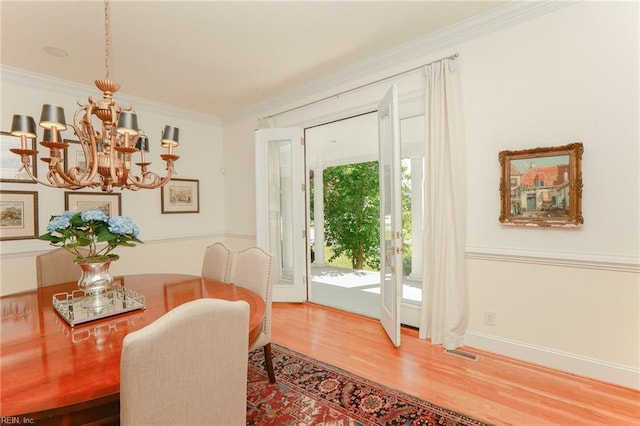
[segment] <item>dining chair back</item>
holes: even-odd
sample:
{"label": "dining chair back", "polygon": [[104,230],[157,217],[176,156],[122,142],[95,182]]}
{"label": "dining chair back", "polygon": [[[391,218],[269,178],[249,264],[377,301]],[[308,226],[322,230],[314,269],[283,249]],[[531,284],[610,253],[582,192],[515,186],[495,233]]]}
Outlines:
{"label": "dining chair back", "polygon": [[220,299],[204,298],[182,304],[143,328],[124,336],[121,360],[120,419],[121,425],[246,425],[246,406],[248,359],[247,354],[247,338],[249,327],[249,304],[243,301],[229,301]]}
{"label": "dining chair back", "polygon": [[230,282],[231,266],[231,252],[222,242],[216,242],[206,248],[203,260],[201,275],[204,277],[223,282]]}
{"label": "dining chair back", "polygon": [[271,351],[271,326],[272,304],[272,294],[274,282],[274,268],[272,255],[257,247],[251,247],[239,252],[237,256],[234,280],[234,284],[248,289],[253,291],[261,296],[265,303],[265,315],[261,332],[258,338],[250,348],[250,351],[262,347],[264,348],[265,363],[270,383],[275,382]]}
{"label": "dining chair back", "polygon": [[[37,286],[39,288],[67,282],[78,281],[82,273],[82,271],[78,265],[74,263],[76,255],[63,248],[57,248],[46,253],[36,256],[36,264]],[[84,249],[79,249],[82,255],[88,254],[88,250]]]}

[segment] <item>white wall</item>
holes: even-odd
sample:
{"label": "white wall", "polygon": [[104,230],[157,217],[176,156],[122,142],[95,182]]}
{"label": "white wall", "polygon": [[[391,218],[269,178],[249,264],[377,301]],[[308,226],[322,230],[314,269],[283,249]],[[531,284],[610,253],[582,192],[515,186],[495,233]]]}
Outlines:
{"label": "white wall", "polygon": [[[135,248],[120,247],[116,251],[122,258],[111,267],[114,273],[172,272],[199,273],[204,246],[224,237],[225,210],[223,206],[224,190],[222,169],[223,161],[222,126],[218,118],[162,105],[116,93],[115,98],[122,106],[132,105],[137,112],[139,124],[149,136],[151,153],[147,158],[152,162],[151,170],[163,176],[165,163],[161,159],[160,136],[165,123],[180,128],[180,144],[174,152],[181,157],[175,164],[176,178],[199,179],[200,214],[161,214],[160,189],[121,192],[121,214],[132,217],[141,230],[140,237],[146,244]],[[88,95],[98,100],[102,95],[96,87],[80,85],[14,69],[2,67],[2,112],[0,116],[0,129],[9,132],[13,113],[33,115],[37,122],[43,102],[64,106],[67,123],[71,122],[78,102],[86,102]],[[32,239],[0,242],[1,264],[0,295],[35,288],[35,255],[51,249],[47,242]],[[1,190],[38,191],[39,201],[39,234],[44,234],[50,216],[64,211],[64,191],[33,184],[1,182]],[[47,165],[38,159],[38,177],[44,178]],[[48,157],[48,150],[38,144],[39,158]],[[63,138],[76,139],[69,127],[63,134]]]}
{"label": "white wall", "polygon": [[237,122],[230,126],[225,125],[223,130],[224,148],[224,165],[225,187],[224,195],[225,225],[227,236],[244,238],[255,242],[256,230],[255,197],[255,157],[253,137],[256,121],[255,119],[246,119]]}
{"label": "white wall", "polygon": [[[404,49],[386,72],[354,73],[349,81],[335,77],[336,84],[283,97],[279,105],[271,104],[224,126],[225,145],[227,232],[245,236],[255,234],[253,172],[246,160],[253,161],[253,131],[258,118],[348,89],[456,52],[460,54],[465,112],[468,160],[468,245],[470,320],[466,341],[468,345],[640,389],[640,249],[639,106],[639,57],[638,2],[579,2],[509,27],[424,52],[417,50],[412,58]],[[505,227],[499,224],[499,176],[498,151],[561,145],[577,141],[583,142],[583,214],[586,222],[581,229],[541,229]],[[276,117],[277,127],[297,125],[304,127],[370,110],[392,81],[388,81]],[[418,72],[394,79],[406,101],[413,98],[423,85]],[[482,323],[485,311],[495,312],[496,325],[490,328]]]}
{"label": "white wall", "polygon": [[[640,201],[638,160],[640,156],[639,146],[638,65],[638,3],[589,2],[576,4],[547,15],[466,43],[459,47],[464,75],[465,116],[468,139],[470,185],[469,204],[474,211],[469,220],[468,243],[471,247],[578,252],[582,254],[637,259],[640,254],[638,208]],[[500,226],[496,219],[500,213],[498,203],[490,203],[489,208],[474,208],[485,204],[497,195],[498,181],[497,152],[504,149],[514,150],[542,146],[560,145],[581,140],[584,145],[583,165],[584,173],[583,210],[585,225],[580,231],[538,230]]]}

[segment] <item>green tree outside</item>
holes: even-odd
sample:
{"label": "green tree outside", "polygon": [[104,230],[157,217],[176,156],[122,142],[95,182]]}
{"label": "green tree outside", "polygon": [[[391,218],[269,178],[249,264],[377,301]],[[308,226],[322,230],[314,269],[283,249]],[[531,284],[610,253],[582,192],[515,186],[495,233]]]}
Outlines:
{"label": "green tree outside", "polygon": [[[350,263],[353,269],[379,270],[380,266],[379,174],[377,161],[326,168],[324,172],[324,205],[326,257],[328,262],[334,264]],[[407,163],[402,162],[402,189],[403,257],[404,274],[411,272],[411,177]],[[311,193],[311,218],[313,221],[313,194],[315,185],[320,184],[312,178]]]}
{"label": "green tree outside", "polygon": [[379,268],[379,205],[378,162],[374,161],[327,168],[324,172],[324,194],[325,240],[332,250],[332,256],[328,259],[329,263],[340,256],[346,256],[351,262],[353,269],[362,270],[365,264],[374,269]]}

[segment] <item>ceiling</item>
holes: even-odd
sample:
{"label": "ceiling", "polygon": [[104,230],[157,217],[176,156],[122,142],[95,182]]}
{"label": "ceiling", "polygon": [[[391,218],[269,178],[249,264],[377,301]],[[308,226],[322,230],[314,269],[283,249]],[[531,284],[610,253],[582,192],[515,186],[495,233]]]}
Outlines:
{"label": "ceiling", "polygon": [[[501,1],[285,1],[137,1],[112,0],[110,4],[111,48],[111,78],[122,84],[121,92],[162,103],[221,117],[230,115],[280,94],[308,84],[385,51],[473,17],[505,3]],[[88,85],[106,76],[105,59],[104,3],[100,1],[26,1],[0,0],[1,64]],[[46,45],[68,51],[67,57],[58,57],[45,52]]]}

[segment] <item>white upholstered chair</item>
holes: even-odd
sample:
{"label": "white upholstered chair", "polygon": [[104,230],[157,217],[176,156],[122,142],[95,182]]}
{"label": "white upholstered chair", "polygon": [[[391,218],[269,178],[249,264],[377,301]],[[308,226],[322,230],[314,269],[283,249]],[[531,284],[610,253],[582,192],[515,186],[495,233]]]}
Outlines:
{"label": "white upholstered chair", "polygon": [[229,282],[231,271],[231,252],[223,243],[217,242],[206,248],[203,260],[201,276],[223,282]]}
{"label": "white upholstered chair", "polygon": [[[63,248],[58,248],[37,256],[36,257],[37,287],[45,287],[57,284],[74,281],[78,281],[82,272],[79,266],[74,263],[76,255]],[[79,249],[82,255],[88,255],[88,250],[84,249]]]}
{"label": "white upholstered chair", "polygon": [[234,284],[251,290],[260,295],[265,302],[266,307],[265,312],[265,316],[261,333],[255,343],[250,347],[250,351],[261,347],[264,348],[265,361],[270,383],[274,383],[275,381],[271,351],[271,325],[272,303],[272,293],[274,281],[274,270],[273,259],[271,255],[260,248],[256,247],[251,247],[239,252],[237,256],[235,275],[233,280]]}
{"label": "white upholstered chair", "polygon": [[249,305],[245,302],[205,298],[185,303],[168,312],[152,323],[139,330],[126,335],[123,341],[121,362],[120,419],[122,425],[246,425],[247,358],[247,341],[249,322]]}

